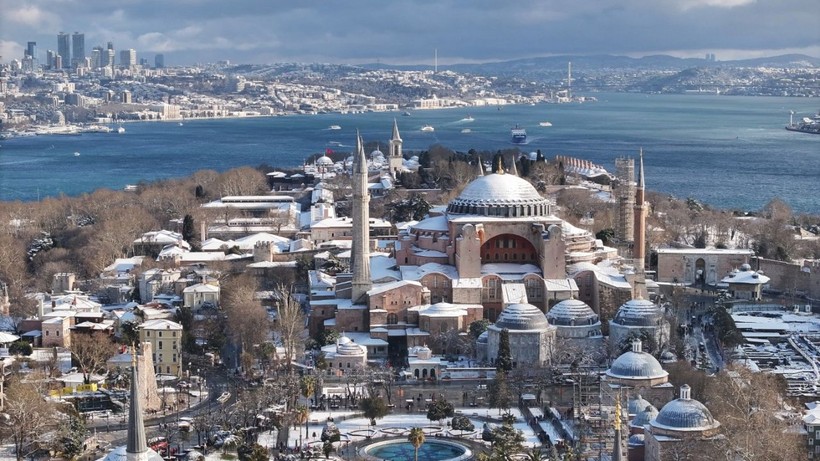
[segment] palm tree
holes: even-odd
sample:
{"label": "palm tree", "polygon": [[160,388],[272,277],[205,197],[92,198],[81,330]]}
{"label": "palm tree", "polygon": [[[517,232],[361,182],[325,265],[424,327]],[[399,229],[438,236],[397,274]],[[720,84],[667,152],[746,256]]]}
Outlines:
{"label": "palm tree", "polygon": [[425,440],[425,436],[423,430],[420,428],[415,427],[410,430],[408,437],[408,441],[413,445],[414,449],[414,461],[418,461],[418,450],[423,444]]}

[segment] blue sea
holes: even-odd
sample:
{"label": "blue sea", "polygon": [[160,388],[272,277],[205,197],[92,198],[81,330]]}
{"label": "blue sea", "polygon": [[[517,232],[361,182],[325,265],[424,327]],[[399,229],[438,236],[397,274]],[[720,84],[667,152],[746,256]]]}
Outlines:
{"label": "blue sea", "polygon": [[[0,199],[29,201],[62,194],[74,196],[101,188],[121,189],[127,184],[186,176],[200,169],[226,170],[234,167],[267,164],[282,168],[299,166],[308,154],[329,150],[351,152],[357,128],[366,141],[388,142],[394,117],[398,120],[405,150],[424,150],[437,143],[457,151],[511,149],[510,130],[515,124],[527,129],[528,143],[521,150],[540,150],[549,158],[559,154],[587,159],[613,172],[616,157],[637,155],[640,148],[644,150],[647,188],[683,198],[691,197],[717,207],[757,211],[775,196],[784,200],[797,212],[820,213],[820,136],[784,131],[791,109],[802,118],[820,110],[820,103],[813,99],[692,95],[596,94],[598,102],[555,105],[546,104],[411,111],[411,116],[402,116],[400,112],[304,115],[237,119],[187,120],[180,126],[178,122],[142,122],[125,124],[126,134],[84,134],[80,136],[40,136],[0,141]],[[435,132],[423,132],[419,129],[427,123],[435,127]],[[328,130],[330,125],[341,125],[341,130]],[[552,127],[538,126],[548,120]]]}

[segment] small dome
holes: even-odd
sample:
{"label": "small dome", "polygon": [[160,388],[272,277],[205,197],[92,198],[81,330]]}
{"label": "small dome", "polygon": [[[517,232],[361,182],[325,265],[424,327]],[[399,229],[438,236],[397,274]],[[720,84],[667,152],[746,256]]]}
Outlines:
{"label": "small dome", "polygon": [[650,424],[654,427],[676,431],[705,431],[719,427],[720,423],[714,419],[710,412],[703,404],[696,400],[690,399],[690,387],[684,384],[681,388],[681,397],[664,405],[656,417]]}
{"label": "small dome", "polygon": [[343,335],[339,337],[336,342],[337,346],[347,344],[352,342],[352,340],[346,336]]}
{"label": "small dome", "polygon": [[[127,447],[124,445],[116,448],[110,452],[104,457],[99,460],[102,461],[127,461],[131,459],[136,459],[135,455],[127,453]],[[137,455],[138,458],[144,461],[164,461],[164,458],[155,451],[147,447],[147,450]]]}
{"label": "small dome", "polygon": [[384,158],[384,156],[383,152],[378,149],[375,149],[375,150],[371,152],[370,157],[372,159]]}
{"label": "small dome", "polygon": [[548,214],[550,202],[546,199],[527,181],[513,174],[493,173],[476,179],[466,186],[462,193],[448,205],[447,212],[455,214],[473,214],[504,217],[543,216]]}
{"label": "small dome", "polygon": [[630,326],[656,326],[663,316],[663,313],[660,307],[648,300],[640,299],[633,299],[623,304],[619,309],[611,322],[621,325]]}
{"label": "small dome", "polygon": [[639,447],[644,445],[645,443],[645,438],[644,434],[632,434],[628,439],[628,446],[633,447]]}
{"label": "small dome", "polygon": [[462,316],[467,314],[466,310],[457,305],[445,302],[439,302],[419,311],[419,315],[427,316],[452,317]]}
{"label": "small dome", "polygon": [[364,355],[365,351],[364,347],[353,342],[348,339],[348,342],[344,343],[337,342],[336,354],[338,355],[349,356]]}
{"label": "small dome", "polygon": [[590,325],[599,322],[599,316],[585,303],[577,299],[568,299],[558,303],[552,307],[546,315],[548,322],[553,325],[569,326],[582,325]]}
{"label": "small dome", "polygon": [[630,423],[630,427],[641,428],[648,424],[658,415],[658,411],[655,407],[650,404],[648,404],[642,411],[638,412]]}
{"label": "small dome", "polygon": [[642,397],[639,393],[633,397],[629,399],[627,406],[627,410],[629,415],[635,415],[639,413],[644,410],[647,406],[651,406],[651,403],[644,399]]}
{"label": "small dome", "polygon": [[538,308],[531,304],[523,303],[509,304],[501,313],[493,326],[497,329],[520,330],[544,330],[554,328],[547,321],[546,317]]}
{"label": "small dome", "polygon": [[333,162],[334,163],[332,159],[325,155],[322,155],[324,156],[318,158],[315,163],[317,164],[315,165],[322,165],[326,166],[333,165]]}
{"label": "small dome", "polygon": [[625,379],[649,379],[662,378],[668,376],[668,372],[664,370],[658,360],[650,354],[641,350],[640,341],[633,342],[633,350],[624,353],[615,360],[606,374],[611,377]]}
{"label": "small dome", "polygon": [[740,271],[746,272],[751,270],[751,268],[750,264],[746,263],[745,263],[740,266]]}

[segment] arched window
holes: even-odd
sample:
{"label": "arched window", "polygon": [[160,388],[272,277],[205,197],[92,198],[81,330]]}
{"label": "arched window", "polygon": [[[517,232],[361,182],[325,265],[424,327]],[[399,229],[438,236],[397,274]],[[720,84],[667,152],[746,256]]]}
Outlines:
{"label": "arched window", "polygon": [[389,313],[387,316],[387,324],[394,325],[398,323],[398,315],[394,313]]}

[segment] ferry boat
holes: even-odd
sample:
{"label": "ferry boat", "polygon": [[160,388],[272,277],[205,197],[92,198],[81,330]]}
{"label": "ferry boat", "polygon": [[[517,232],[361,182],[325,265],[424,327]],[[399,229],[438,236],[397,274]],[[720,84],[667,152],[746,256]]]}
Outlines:
{"label": "ferry boat", "polygon": [[461,130],[461,133],[470,133],[472,132],[470,128],[465,128]]}
{"label": "ferry boat", "polygon": [[124,134],[125,132],[125,128],[121,126],[119,126],[116,131],[117,131],[118,134]]}
{"label": "ferry boat", "polygon": [[553,123],[546,121],[539,123],[539,126],[544,127],[551,127]]}
{"label": "ferry boat", "polygon": [[513,144],[526,144],[527,138],[526,130],[516,125],[511,131],[511,136]]}
{"label": "ferry boat", "polygon": [[422,132],[434,132],[435,130],[435,128],[433,126],[429,125],[423,125],[421,129]]}
{"label": "ferry boat", "polygon": [[793,118],[794,112],[790,111],[790,120],[789,124],[785,126],[785,130],[792,131],[813,134],[820,134],[820,111],[812,117],[803,117],[801,121],[795,124]]}
{"label": "ferry boat", "polygon": [[466,122],[470,122],[474,121],[474,118],[470,115],[468,114],[466,117],[461,120],[461,121]]}
{"label": "ferry boat", "polygon": [[341,127],[338,125],[330,125],[328,129],[331,130],[341,130]]}

